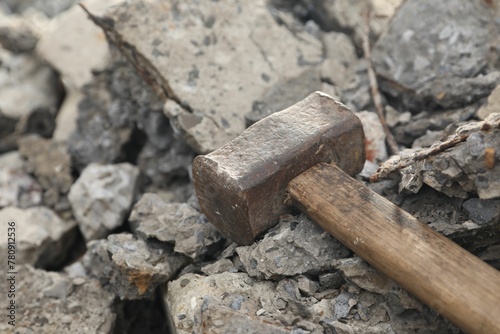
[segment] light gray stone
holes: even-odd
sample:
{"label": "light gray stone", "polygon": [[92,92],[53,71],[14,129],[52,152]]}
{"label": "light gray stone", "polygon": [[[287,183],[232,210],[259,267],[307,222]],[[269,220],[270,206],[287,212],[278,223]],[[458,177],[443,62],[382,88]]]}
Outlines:
{"label": "light gray stone", "polygon": [[6,167],[0,167],[0,208],[11,206],[23,208],[40,205],[42,202],[42,196],[43,192],[41,187],[33,178],[19,169],[5,166]]}
{"label": "light gray stone", "polygon": [[59,201],[59,197],[67,194],[73,182],[73,178],[71,174],[71,160],[64,143],[42,138],[36,135],[30,135],[19,140],[19,152],[26,160],[25,166],[27,171],[33,174],[44,190],[46,195],[53,194],[53,199],[44,198],[45,204],[54,207]]}
{"label": "light gray stone", "polygon": [[[61,75],[64,84],[67,90],[78,90],[92,79],[92,71],[97,71],[102,70],[109,64],[110,58],[109,49],[103,32],[88,19],[86,13],[78,6],[73,6],[50,21],[50,29],[43,33],[37,46],[37,51],[39,55],[57,69]],[[107,7],[121,2],[121,0],[116,0],[103,2],[98,0],[85,0],[80,3],[90,10],[101,10]]]}
{"label": "light gray stone", "polygon": [[488,97],[486,103],[480,107],[477,111],[476,115],[482,120],[483,120],[487,117],[492,113],[499,112],[500,108],[500,85],[497,85],[496,87],[491,93]]}
{"label": "light gray stone", "polygon": [[[176,281],[169,282],[167,291],[164,295],[164,299],[170,311],[174,327],[178,334],[197,333],[203,330],[216,333],[304,333],[298,324],[292,324],[293,319],[299,322],[300,316],[294,313],[298,309],[294,307],[286,307],[289,303],[280,298],[275,297],[275,284],[268,281],[254,281],[245,273],[222,273],[206,277],[194,274],[189,274],[179,277]],[[316,326],[311,322],[325,315],[321,312],[323,308],[312,309],[310,326]],[[284,298],[294,298],[289,295]],[[282,293],[289,294],[282,289]],[[289,322],[288,328],[286,322]]]}
{"label": "light gray stone", "polygon": [[247,272],[254,277],[276,278],[282,276],[292,276],[307,273],[317,273],[332,269],[334,260],[348,256],[351,252],[328,233],[308,219],[304,214],[295,217],[289,215],[283,216],[277,226],[269,230],[261,241],[250,246],[237,247],[237,252]]}
{"label": "light gray stone", "polygon": [[57,80],[58,78],[55,71],[33,55],[29,54],[13,54],[6,50],[0,48],[0,62],[3,64],[0,68],[0,110],[1,116],[18,121],[22,117],[28,115],[37,109],[42,109],[47,110],[55,117],[58,104],[61,98]]}
{"label": "light gray stone", "polygon": [[168,2],[154,0],[146,2],[136,1],[121,5],[94,20],[105,29],[109,40],[121,44],[123,53],[131,55],[135,66],[151,79],[148,84],[167,102],[164,109],[173,126],[189,145],[201,153],[206,153],[228,142],[245,129],[244,115],[251,111],[254,99],[265,94],[275,83],[298,76],[306,67],[320,64],[323,59],[321,42],[306,32],[298,33],[292,32],[284,25],[277,25],[264,1],[227,0],[214,2],[205,2],[200,6],[196,1]]}
{"label": "light gray stone", "polygon": [[[489,46],[494,40],[499,27],[495,25],[496,13],[485,2],[472,2],[465,0],[455,0],[445,3],[428,0],[409,0],[403,4],[390,22],[388,29],[380,38],[372,51],[372,60],[377,74],[385,80],[381,84],[381,89],[391,95],[401,98],[407,107],[417,110],[430,105],[447,108],[469,104],[476,99],[486,96],[496,87],[500,80],[500,73],[492,72],[485,75],[480,74],[487,65],[490,50]],[[449,8],[456,8],[452,12]],[[462,56],[467,52],[467,57]]]}
{"label": "light gray stone", "polygon": [[[424,161],[417,162],[402,170],[403,180],[401,187],[416,193],[420,186],[424,183],[449,196],[467,198],[470,193],[477,193],[480,199],[492,199],[500,197],[500,168],[498,147],[500,147],[500,113],[492,113],[482,122],[471,122],[461,126],[455,131],[455,135],[468,135],[466,140],[439,154],[431,156]],[[416,182],[407,182],[411,179]],[[432,146],[438,146],[439,142]]]}
{"label": "light gray stone", "polygon": [[201,270],[204,274],[209,275],[217,274],[225,272],[237,272],[237,270],[234,265],[232,261],[228,259],[220,259],[218,261],[204,265],[201,269]]}
{"label": "light gray stone", "polygon": [[500,219],[500,200],[482,200],[477,198],[473,198],[466,201],[461,206],[468,212],[469,218],[473,220],[477,224],[481,225],[486,224],[497,224]]}
{"label": "light gray stone", "polygon": [[164,201],[156,194],[148,193],[143,195],[135,205],[129,219],[130,225],[134,233],[143,239],[154,238],[160,241],[175,244],[174,251],[184,254],[196,261],[202,258],[215,246],[223,240],[222,236],[208,220],[197,210],[188,204],[184,203],[168,203]]}
{"label": "light gray stone", "polygon": [[[45,268],[49,267],[54,268],[66,260],[67,251],[72,246],[77,234],[76,226],[76,222],[72,221],[64,221],[60,219],[56,213],[45,207],[34,207],[26,209],[22,209],[14,207],[6,207],[0,210],[0,219],[4,222],[14,222],[16,230],[16,264],[29,264],[38,267]],[[5,237],[0,240],[0,248],[4,254],[7,254],[8,242],[5,229]],[[1,258],[2,265],[6,264],[6,256]]]}
{"label": "light gray stone", "polygon": [[127,215],[131,208],[137,192],[139,171],[136,166],[126,163],[110,165],[91,164],[85,168],[81,175],[71,187],[68,196],[75,217],[79,224],[80,229],[86,241],[105,237],[110,231],[122,225]]}
{"label": "light gray stone", "polygon": [[38,41],[38,37],[37,32],[32,29],[26,19],[16,16],[3,14],[0,9],[0,43],[1,47],[14,53],[30,52],[34,49]]}
{"label": "light gray stone", "polygon": [[[15,277],[15,288],[16,316],[15,327],[9,325],[6,318],[0,324],[0,332],[5,333],[14,333],[13,327],[16,333],[39,333],[43,334],[60,333],[73,333],[77,334],[92,333],[112,334],[115,324],[114,295],[104,290],[96,279],[87,279],[83,284],[73,284],[72,279],[65,274],[35,269],[28,265],[18,265]],[[4,278],[0,282],[0,290],[8,291],[10,282]],[[0,301],[0,306],[4,311],[8,307],[9,299],[3,297]]]}
{"label": "light gray stone", "polygon": [[158,285],[172,279],[179,269],[187,264],[187,258],[179,254],[175,254],[169,246],[159,242],[140,240],[130,234],[112,234],[105,240],[90,241],[87,245],[88,250],[83,258],[82,263],[90,277],[94,277],[105,283],[106,288],[111,290],[121,299],[137,299],[151,297]]}

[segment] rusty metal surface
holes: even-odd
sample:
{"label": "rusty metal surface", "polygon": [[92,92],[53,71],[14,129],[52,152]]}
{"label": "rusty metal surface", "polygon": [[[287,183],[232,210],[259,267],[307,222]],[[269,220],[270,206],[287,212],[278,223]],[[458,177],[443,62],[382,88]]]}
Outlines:
{"label": "rusty metal surface", "polygon": [[320,162],[335,163],[347,173],[353,175],[361,171],[365,160],[365,149],[363,128],[358,118],[345,106],[324,93],[315,92],[300,102],[280,112],[274,114],[256,123],[228,144],[209,154],[197,157],[193,164],[194,185],[202,211],[216,227],[232,240],[240,244],[249,244],[260,234],[275,224],[280,215],[291,211],[283,203],[285,191],[289,181],[304,171]]}

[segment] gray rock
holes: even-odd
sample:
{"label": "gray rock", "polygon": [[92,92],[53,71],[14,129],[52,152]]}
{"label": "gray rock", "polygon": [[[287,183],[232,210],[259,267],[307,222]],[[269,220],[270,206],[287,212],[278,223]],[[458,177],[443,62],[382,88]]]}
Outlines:
{"label": "gray rock", "polygon": [[496,148],[500,146],[500,113],[493,113],[483,122],[472,122],[459,127],[455,132],[456,135],[468,135],[468,139],[437,155],[431,156],[423,162],[418,162],[402,170],[404,180],[409,178],[418,179],[413,190],[408,187],[407,183],[403,182],[400,187],[417,192],[422,182],[449,196],[467,198],[469,193],[477,192],[481,199],[491,199],[500,197],[500,166],[498,162],[498,153]]}
{"label": "gray rock", "polygon": [[221,259],[217,261],[216,262],[207,264],[202,267],[201,266],[201,270],[204,274],[209,275],[217,274],[225,272],[237,272],[237,270],[234,265],[232,261],[228,259]]}
{"label": "gray rock", "polygon": [[[290,327],[286,328],[283,322],[292,319],[299,319],[298,315],[293,315],[295,308],[287,308],[287,302],[280,298],[275,298],[275,284],[268,281],[254,281],[245,273],[223,273],[205,277],[194,274],[187,274],[169,283],[164,299],[170,311],[174,327],[178,334],[196,333],[204,331],[219,333],[300,333],[300,329],[290,323]],[[312,319],[319,319],[322,313],[318,309],[313,311]]]}
{"label": "gray rock", "polygon": [[315,294],[318,291],[319,287],[319,283],[305,276],[301,275],[300,275],[295,279],[297,280],[298,288],[301,293],[306,296],[311,296]]}
{"label": "gray rock", "polygon": [[83,258],[82,263],[89,276],[96,278],[121,299],[137,299],[151,297],[158,285],[172,279],[176,272],[187,263],[187,258],[179,254],[175,254],[167,245],[157,242],[140,240],[130,234],[112,234],[105,240],[90,241],[87,246],[88,250]]}
{"label": "gray rock", "polygon": [[52,207],[58,202],[60,196],[67,194],[73,182],[73,178],[71,174],[71,162],[70,157],[66,150],[66,146],[64,143],[42,138],[36,135],[30,135],[19,140],[19,152],[26,160],[26,170],[30,173],[32,173],[45,191],[47,193],[55,195],[53,200],[44,200],[45,204]]}
{"label": "gray rock", "polygon": [[322,288],[327,289],[337,289],[341,287],[345,282],[341,272],[337,271],[333,272],[326,273],[319,275],[319,283]]}
{"label": "gray rock", "polygon": [[22,208],[27,208],[33,206],[41,205],[43,191],[39,184],[30,176],[19,169],[6,166],[4,167],[0,167],[0,208],[10,206],[14,206]]}
{"label": "gray rock", "polygon": [[[276,82],[296,77],[306,68],[321,63],[323,59],[321,42],[306,32],[291,32],[286,25],[277,25],[264,2],[247,2],[238,0],[207,2],[201,6],[195,1],[183,2],[180,7],[172,0],[167,7],[164,1],[134,2],[123,4],[93,20],[105,30],[109,40],[115,43],[119,42],[123,52],[130,55],[134,65],[150,78],[148,82],[166,103],[164,111],[180,135],[198,152],[205,153],[223,145],[243,131],[245,127],[244,115],[251,111],[254,99],[264,95]],[[175,34],[165,38],[164,29],[175,29]]]}
{"label": "gray rock", "polygon": [[52,116],[55,116],[61,97],[58,84],[58,78],[55,71],[33,55],[27,54],[13,54],[6,50],[0,48],[0,59],[2,66],[0,69],[0,112],[2,116],[16,121],[38,109],[48,110]]}
{"label": "gray rock", "polygon": [[[454,127],[462,122],[469,121],[473,116],[477,107],[477,105],[467,106],[467,107],[443,111],[423,111],[414,116],[409,120],[396,125],[393,129],[394,136],[397,142],[406,146],[411,147],[415,140],[425,135],[429,131],[441,131],[446,130],[449,126]],[[456,129],[453,127],[452,132]]]}
{"label": "gray rock", "polygon": [[[104,35],[101,30],[92,23],[87,17],[85,12],[78,6],[73,6],[66,11],[62,13],[50,21],[51,29],[42,34],[39,42],[37,46],[37,52],[41,57],[54,66],[61,75],[65,86],[69,90],[77,90],[90,81],[92,77],[92,71],[99,71],[104,69],[108,64],[110,60],[109,48]],[[118,3],[120,0],[102,2],[97,0],[85,0],[84,5],[90,10],[99,10],[105,7]],[[70,4],[77,1],[69,0],[64,0]],[[57,0],[55,4],[62,4],[63,1]]]}
{"label": "gray rock", "polygon": [[0,45],[5,49],[14,53],[30,52],[34,49],[38,41],[38,35],[32,28],[27,21],[19,17],[3,14],[0,10]]}
{"label": "gray rock", "polygon": [[50,17],[56,16],[58,14],[70,8],[74,4],[78,2],[75,0],[59,0],[55,1],[33,0],[5,0],[5,4],[7,8],[9,8],[11,12],[20,14],[24,12],[28,12],[33,9],[41,12]]}
{"label": "gray rock", "polygon": [[80,229],[85,239],[88,240],[96,239],[105,237],[110,231],[122,225],[131,208],[137,192],[139,171],[136,167],[127,163],[109,165],[91,164],[85,168],[81,175],[71,187],[68,196],[75,217],[79,224]]}
{"label": "gray rock", "polygon": [[129,219],[130,225],[134,233],[143,239],[154,238],[160,241],[165,242],[174,243],[176,252],[184,254],[195,260],[199,260],[208,253],[211,249],[222,241],[223,237],[207,219],[197,210],[187,204],[179,203],[168,203],[164,201],[156,194],[147,193],[143,195],[135,205]]}
{"label": "gray rock", "polygon": [[468,213],[470,219],[472,219],[475,223],[480,225],[485,224],[497,224],[500,219],[500,200],[482,200],[477,198],[473,198],[463,202],[462,206]]}
{"label": "gray rock", "polygon": [[486,103],[480,107],[477,111],[476,115],[482,120],[486,119],[486,117],[487,117],[492,113],[498,112],[500,109],[500,85],[497,85],[496,87],[491,93],[488,97]]}
{"label": "gray rock", "polygon": [[[16,268],[17,272],[15,276],[15,297],[16,315],[15,328],[17,333],[73,333],[77,334],[92,333],[112,334],[116,317],[113,304],[114,296],[103,289],[95,279],[87,279],[83,284],[75,285],[67,275],[56,272],[49,272],[35,269],[27,265],[21,265]],[[8,324],[6,317],[0,324],[0,331],[4,333],[11,333],[14,327]],[[4,278],[0,282],[1,291],[8,291],[10,282]],[[6,296],[0,300],[0,306],[4,311],[9,305],[9,300]]]}
{"label": "gray rock", "polygon": [[[16,232],[16,264],[29,264],[36,267],[47,268],[55,268],[66,260],[67,251],[72,246],[77,234],[76,226],[76,222],[72,221],[63,221],[51,210],[45,207],[35,207],[26,209],[22,209],[14,207],[7,207],[0,210],[0,219],[5,222],[15,222]],[[5,230],[5,238],[0,239],[0,248],[4,254],[7,254],[8,244],[7,236]],[[6,256],[1,259],[2,265],[6,264]]]}
{"label": "gray rock", "polygon": [[257,277],[276,278],[282,276],[292,276],[307,273],[318,273],[322,271],[333,269],[333,260],[349,256],[350,251],[317,225],[302,214],[296,217],[290,215],[282,217],[279,224],[268,232],[261,241],[252,245],[237,248],[237,252],[247,272],[252,276]]}
{"label": "gray rock", "polygon": [[[490,15],[491,9],[486,3],[455,0],[445,3],[428,0],[411,0],[405,2],[396,13],[390,23],[387,32],[382,35],[372,52],[372,60],[377,74],[391,84],[381,86],[389,95],[402,97],[407,107],[417,109],[427,105],[436,105],[446,108],[468,104],[480,97],[487,96],[500,80],[500,73],[491,73],[484,76],[480,74],[487,64],[490,44],[496,36],[495,15]],[[456,8],[451,12],[449,8]],[[463,56],[466,51],[467,57]]]}

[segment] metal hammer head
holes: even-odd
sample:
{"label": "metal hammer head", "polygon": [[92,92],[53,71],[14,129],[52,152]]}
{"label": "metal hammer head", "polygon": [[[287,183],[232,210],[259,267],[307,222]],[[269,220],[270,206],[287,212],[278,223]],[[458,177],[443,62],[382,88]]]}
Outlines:
{"label": "metal hammer head", "polygon": [[353,175],[362,171],[365,159],[365,142],[363,129],[360,120],[345,106],[322,92],[315,92],[296,104],[282,111],[273,114],[252,125],[239,136],[224,146],[209,154],[196,157],[193,163],[193,173],[194,185],[201,209],[210,221],[228,238],[242,245],[251,244],[258,235],[276,224],[280,215],[291,212],[291,209],[284,204],[285,190],[292,179],[311,167],[321,162],[334,163],[347,173]]}

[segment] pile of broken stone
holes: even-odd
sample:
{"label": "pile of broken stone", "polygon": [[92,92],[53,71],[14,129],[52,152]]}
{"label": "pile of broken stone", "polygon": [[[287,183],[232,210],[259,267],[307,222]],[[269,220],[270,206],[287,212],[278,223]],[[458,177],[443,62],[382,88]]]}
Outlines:
{"label": "pile of broken stone", "polygon": [[[259,119],[289,106],[317,90],[324,91],[358,112],[367,136],[367,162],[359,180],[495,267],[500,268],[500,124],[499,1],[366,0],[176,1],[172,0],[82,1],[86,12],[72,0],[25,0],[0,3],[0,218],[1,222],[0,263],[4,274],[7,258],[6,221],[16,222],[16,331],[30,333],[423,333],[460,333],[455,327],[370,266],[303,215],[283,215],[278,224],[250,246],[238,246],[220,234],[200,212],[189,176],[194,155],[207,153],[223,145]],[[402,151],[388,162],[409,160],[423,149],[457,134],[468,134],[463,141],[435,155],[411,163],[378,183],[368,183],[369,178],[388,157],[383,128],[373,105],[362,46],[367,23],[372,45],[371,61],[379,79],[388,124]],[[14,328],[2,319],[0,332],[14,332]],[[1,296],[0,309],[6,310],[8,299]],[[3,292],[9,282],[0,280]]]}

